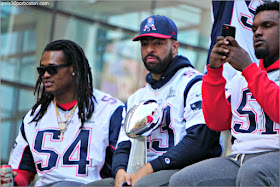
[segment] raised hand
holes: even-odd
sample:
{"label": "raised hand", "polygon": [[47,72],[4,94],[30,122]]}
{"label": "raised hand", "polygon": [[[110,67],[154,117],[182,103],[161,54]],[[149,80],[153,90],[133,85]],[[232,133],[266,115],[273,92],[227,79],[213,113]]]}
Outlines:
{"label": "raised hand", "polygon": [[225,60],[226,61],[234,68],[237,70],[242,72],[246,67],[253,63],[248,53],[241,47],[239,45],[235,39],[231,37],[227,37],[227,39],[230,43],[232,45],[227,45],[228,49],[229,49],[229,53],[227,53],[227,56]]}

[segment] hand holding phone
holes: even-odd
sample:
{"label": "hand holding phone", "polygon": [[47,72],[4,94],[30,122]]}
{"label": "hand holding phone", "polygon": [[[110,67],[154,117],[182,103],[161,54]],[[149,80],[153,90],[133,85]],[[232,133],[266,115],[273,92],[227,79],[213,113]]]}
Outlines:
{"label": "hand holding phone", "polygon": [[[225,36],[230,36],[234,38],[235,38],[235,36],[236,28],[233,26],[226,24],[225,23],[222,27],[222,36],[227,37]],[[218,53],[224,56],[229,56],[225,53]],[[229,44],[230,45],[231,45],[230,41]]]}

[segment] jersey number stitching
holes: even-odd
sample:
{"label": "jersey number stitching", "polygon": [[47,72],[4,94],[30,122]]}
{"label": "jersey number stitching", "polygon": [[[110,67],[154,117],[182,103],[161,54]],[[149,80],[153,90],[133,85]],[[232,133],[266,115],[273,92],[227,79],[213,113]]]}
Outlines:
{"label": "jersey number stitching", "polygon": [[91,161],[88,157],[88,151],[90,135],[90,130],[84,129],[79,131],[73,142],[66,148],[62,155],[58,151],[52,148],[45,147],[45,142],[48,136],[51,142],[55,142],[62,143],[59,140],[60,130],[46,130],[38,131],[35,139],[34,148],[35,152],[39,155],[45,155],[48,156],[44,165],[42,160],[35,163],[37,168],[38,172],[43,173],[49,172],[58,167],[58,162],[62,156],[62,167],[76,167],[76,176],[87,176],[87,167],[91,167]]}
{"label": "jersey number stitching", "polygon": [[[248,122],[248,127],[246,128],[242,127],[242,123],[236,122],[234,123],[232,131],[233,130],[234,132],[245,133],[253,133],[257,132],[258,129],[256,128],[258,127],[257,122],[257,117],[258,115],[256,111],[245,107],[247,106],[249,101],[256,100],[248,89],[245,90],[243,90],[243,94],[242,99],[238,107],[235,112],[236,112],[238,116],[242,117],[246,117]],[[264,123],[263,125],[264,129],[261,129],[260,132],[262,134],[277,134],[278,132],[279,131],[275,131],[273,126],[276,125],[264,111],[262,111],[264,117],[263,119]]]}
{"label": "jersey number stitching", "polygon": [[[168,105],[168,106],[163,109],[163,116],[161,124],[159,127],[160,128],[160,132],[166,134],[167,132],[166,140],[167,140],[165,145],[162,145],[163,140],[161,139],[151,139],[151,141],[148,141],[147,144],[147,148],[152,150],[156,152],[165,152],[169,150],[169,148],[174,146],[174,129],[170,126],[172,125],[171,110],[171,106]],[[151,144],[151,149],[150,147]]]}

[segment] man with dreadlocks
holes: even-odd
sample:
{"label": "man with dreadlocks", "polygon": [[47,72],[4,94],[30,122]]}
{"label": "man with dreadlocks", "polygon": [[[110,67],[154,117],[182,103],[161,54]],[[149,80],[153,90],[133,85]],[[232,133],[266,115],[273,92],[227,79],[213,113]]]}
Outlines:
{"label": "man with dreadlocks", "polygon": [[[119,133],[123,103],[107,94],[93,88],[91,71],[86,57],[81,47],[69,40],[58,40],[48,44],[45,48],[41,58],[40,65],[37,69],[39,74],[35,89],[35,93],[37,96],[37,102],[24,118],[19,130],[19,134],[17,138],[11,154],[9,163],[17,174],[15,177],[15,185],[22,186],[29,185],[37,172],[39,178],[35,186],[78,186],[104,178],[111,176],[111,167],[112,157]],[[5,182],[3,178],[0,182]]]}

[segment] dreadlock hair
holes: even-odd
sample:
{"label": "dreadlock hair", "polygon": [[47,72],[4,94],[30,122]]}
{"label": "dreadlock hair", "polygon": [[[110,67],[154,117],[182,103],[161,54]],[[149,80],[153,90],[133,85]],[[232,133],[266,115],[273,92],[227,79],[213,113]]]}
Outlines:
{"label": "dreadlock hair", "polygon": [[261,5],[257,7],[255,15],[256,16],[259,12],[267,10],[274,10],[279,11],[279,2],[275,1],[273,2],[268,2]]}
{"label": "dreadlock hair", "polygon": [[[94,100],[97,101],[93,95],[93,87],[91,69],[89,65],[86,57],[82,48],[78,45],[72,41],[68,40],[57,40],[47,44],[42,54],[47,51],[55,51],[62,50],[64,54],[65,59],[65,63],[73,65],[74,73],[76,74],[75,78],[76,84],[76,92],[78,100],[78,115],[81,120],[82,124],[80,128],[83,128],[84,122],[89,119],[94,111]],[[36,104],[32,108],[31,115],[33,115],[38,107],[41,105],[41,107],[39,111],[30,123],[33,122],[39,123],[38,122],[44,115],[47,110],[49,104],[54,98],[54,94],[45,92],[45,86],[41,90],[42,78],[43,77],[39,76],[35,88],[34,95],[37,95],[37,100]]]}

